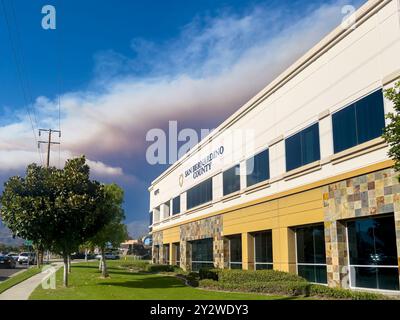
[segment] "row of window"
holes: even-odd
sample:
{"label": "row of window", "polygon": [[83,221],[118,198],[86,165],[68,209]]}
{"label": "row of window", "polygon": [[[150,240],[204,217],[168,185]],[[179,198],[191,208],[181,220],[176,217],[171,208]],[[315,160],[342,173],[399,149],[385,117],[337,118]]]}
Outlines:
{"label": "row of window", "polygon": [[[334,152],[337,153],[380,136],[385,125],[384,116],[384,103],[382,90],[378,90],[342,109],[332,115],[332,124]],[[310,163],[320,160],[320,142],[319,123],[316,123],[285,139],[286,167],[286,171],[290,171]],[[248,187],[270,179],[269,150],[267,149],[246,160],[246,186]],[[212,201],[212,178],[210,178],[195,186],[187,191],[187,210]],[[225,196],[240,190],[240,166],[238,164],[223,172],[223,195]],[[180,197],[173,199],[173,207],[172,214],[176,214],[180,212]]]}
{"label": "row of window", "polygon": [[[347,232],[348,260],[350,275],[350,287],[390,290],[399,290],[399,274],[397,256],[394,216],[390,215],[376,218],[363,218],[355,220],[351,220],[346,223]],[[316,283],[327,283],[327,271],[324,230],[323,224],[295,228],[296,244],[296,257],[297,273],[309,281]],[[268,231],[253,233],[254,247],[255,269],[273,269],[272,231]],[[192,270],[197,271],[202,268],[214,268],[213,249],[213,238],[190,241],[191,246]],[[230,257],[229,266],[233,269],[242,269],[242,244],[241,235],[229,236],[229,247]]]}

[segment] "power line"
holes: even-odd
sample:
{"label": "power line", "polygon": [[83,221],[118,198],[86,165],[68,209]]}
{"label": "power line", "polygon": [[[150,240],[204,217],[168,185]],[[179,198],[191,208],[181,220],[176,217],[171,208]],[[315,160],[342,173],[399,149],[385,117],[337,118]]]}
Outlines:
{"label": "power line", "polygon": [[[17,45],[13,39],[13,36],[11,27],[11,23],[9,17],[7,13],[6,6],[4,0],[1,0],[2,6],[2,11],[5,19],[6,25],[8,32],[11,49],[13,57],[17,72],[17,76],[19,79],[20,86],[25,104],[25,108],[27,112],[35,142],[39,142],[38,141],[35,130],[35,124],[37,128],[37,118],[35,112],[33,112],[35,123],[33,121],[31,112],[29,104],[29,100],[28,96],[27,89],[23,80],[23,72],[22,67],[18,58]],[[42,157],[39,148],[38,150],[39,159],[42,165],[43,163]]]}

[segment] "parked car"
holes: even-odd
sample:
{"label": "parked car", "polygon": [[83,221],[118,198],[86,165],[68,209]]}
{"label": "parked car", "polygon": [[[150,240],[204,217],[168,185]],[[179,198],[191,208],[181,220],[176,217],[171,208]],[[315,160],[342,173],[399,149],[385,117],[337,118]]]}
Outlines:
{"label": "parked car", "polygon": [[[85,253],[80,253],[79,252],[72,254],[71,257],[72,260],[77,259],[85,259]],[[95,255],[90,253],[87,253],[87,259],[90,260],[95,259]]]}
{"label": "parked car", "polygon": [[18,261],[19,253],[8,253],[7,256],[13,258],[16,263]]}
{"label": "parked car", "polygon": [[18,258],[18,263],[21,264],[25,263],[34,264],[35,260],[35,253],[29,252],[21,252]]}
{"label": "parked car", "polygon": [[[107,252],[109,253],[105,253],[105,259],[108,260],[116,260],[120,259],[120,256],[117,254],[113,254],[115,253]],[[94,257],[98,260],[102,259],[101,258],[101,254],[99,254]]]}
{"label": "parked car", "polygon": [[14,269],[16,267],[16,263],[14,259],[12,257],[4,255],[0,255],[0,268]]}

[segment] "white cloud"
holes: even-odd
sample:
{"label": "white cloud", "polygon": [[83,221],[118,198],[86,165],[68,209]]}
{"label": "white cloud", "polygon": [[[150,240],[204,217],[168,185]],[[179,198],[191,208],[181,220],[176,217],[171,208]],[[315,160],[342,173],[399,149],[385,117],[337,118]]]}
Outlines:
{"label": "white cloud", "polygon": [[[111,155],[118,155],[119,159],[134,158],[143,161],[146,144],[144,135],[151,128],[165,125],[170,120],[178,120],[185,126],[207,121],[211,118],[223,120],[249,98],[341,21],[341,8],[344,2],[340,1],[314,9],[304,10],[302,18],[294,11],[271,11],[264,7],[258,7],[241,15],[222,14],[218,17],[203,19],[199,18],[184,28],[179,38],[160,45],[136,38],[131,44],[136,55],[133,59],[112,51],[96,54],[96,74],[91,91],[65,93],[61,98],[62,106],[62,142],[63,158],[83,153],[88,156],[92,169],[100,175],[119,178],[124,175],[123,168],[105,163]],[[17,170],[38,159],[32,140],[32,131],[28,119],[19,117],[19,121],[0,127],[0,171]],[[58,108],[57,102],[44,97],[38,97],[35,106],[42,127],[58,127],[58,120],[52,117]],[[130,161],[128,165],[132,168],[136,165]]]}

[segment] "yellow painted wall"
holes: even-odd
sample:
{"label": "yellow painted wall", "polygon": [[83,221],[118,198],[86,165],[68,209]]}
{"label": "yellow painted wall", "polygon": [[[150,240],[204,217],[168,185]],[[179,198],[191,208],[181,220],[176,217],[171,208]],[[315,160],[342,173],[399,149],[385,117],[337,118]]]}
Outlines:
{"label": "yellow painted wall", "polygon": [[291,227],[315,223],[323,222],[324,213],[323,210],[323,197],[321,187],[310,190],[266,202],[253,205],[248,207],[224,214],[223,217],[223,235],[226,236],[236,234],[242,234],[242,239],[243,267],[246,269],[252,269],[252,256],[249,250],[253,246],[249,246],[249,238],[246,233],[272,229],[273,255],[274,269],[278,270],[296,272],[295,249],[295,238],[294,233]]}
{"label": "yellow painted wall", "polygon": [[247,208],[240,209],[236,211],[230,212],[223,215],[223,228],[224,236],[243,233],[244,232],[250,232],[287,227],[313,223],[323,221],[323,201],[321,188],[317,188],[308,191],[263,203],[256,204]]}
{"label": "yellow painted wall", "polygon": [[174,227],[167,229],[163,230],[163,242],[164,244],[169,243],[179,242],[180,240],[180,228],[178,227]]}

